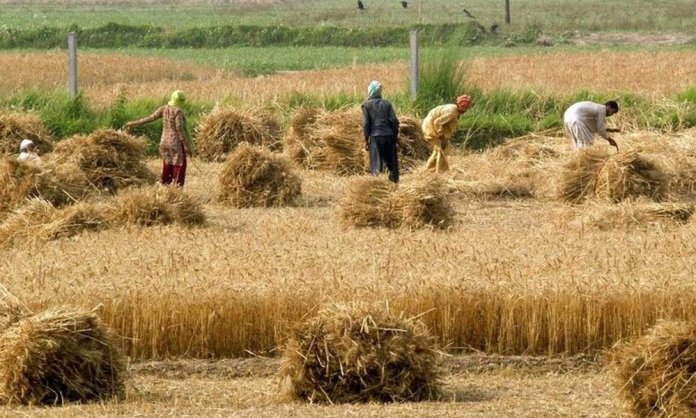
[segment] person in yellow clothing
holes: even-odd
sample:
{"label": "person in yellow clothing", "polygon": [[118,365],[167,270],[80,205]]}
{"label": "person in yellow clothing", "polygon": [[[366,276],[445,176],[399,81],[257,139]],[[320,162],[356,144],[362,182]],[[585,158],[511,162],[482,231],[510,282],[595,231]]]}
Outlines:
{"label": "person in yellow clothing", "polygon": [[446,156],[449,143],[457,130],[459,117],[474,105],[471,97],[467,95],[458,96],[455,104],[449,104],[438,106],[430,111],[423,121],[422,128],[425,137],[433,146],[433,152],[427,162],[426,169],[435,169],[436,172],[447,171],[449,167]]}

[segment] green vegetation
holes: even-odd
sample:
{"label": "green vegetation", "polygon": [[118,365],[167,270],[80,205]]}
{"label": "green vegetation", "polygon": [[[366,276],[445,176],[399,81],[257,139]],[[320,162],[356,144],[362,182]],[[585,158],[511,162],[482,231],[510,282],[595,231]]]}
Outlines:
{"label": "green vegetation", "polygon": [[408,46],[409,31],[413,28],[419,29],[422,44],[440,44],[445,42],[457,45],[475,45],[495,37],[487,33],[485,28],[474,21],[457,24],[424,25],[393,27],[376,26],[365,28],[349,28],[333,26],[300,27],[233,25],[200,27],[168,31],[156,26],[138,26],[110,23],[104,26],[92,28],[84,28],[78,25],[67,27],[58,27],[46,26],[34,29],[17,29],[5,28],[0,31],[0,49],[25,48],[34,48],[41,49],[66,47],[66,37],[68,32],[76,32],[80,46],[90,48],[110,48],[129,47],[156,48],[225,48],[235,46],[257,47],[278,46],[314,46],[371,47]]}
{"label": "green vegetation", "polygon": [[[565,42],[577,32],[605,32],[620,31],[696,33],[693,23],[696,18],[693,0],[617,0],[613,2],[594,0],[579,2],[572,0],[512,0],[512,25],[503,25],[504,1],[468,0],[465,6],[476,18],[467,17],[460,2],[445,0],[411,0],[407,9],[403,9],[397,1],[364,0],[368,10],[358,11],[354,3],[343,0],[290,0],[282,2],[241,2],[233,4],[214,4],[210,1],[183,1],[176,4],[109,4],[105,1],[94,1],[92,5],[22,4],[3,5],[0,15],[4,23],[0,29],[0,48],[53,48],[65,46],[66,33],[71,30],[79,33],[80,44],[85,47],[222,48],[233,46],[334,46],[357,47],[380,46],[405,46],[408,38],[406,34],[412,28],[421,28],[423,44],[438,44],[448,42],[460,45],[474,45],[489,43],[508,46],[535,42],[542,33],[552,35],[557,43]],[[498,24],[498,33],[491,33],[492,24]]]}
{"label": "green vegetation", "polygon": [[466,84],[466,70],[460,63],[460,58],[454,49],[450,48],[443,48],[441,49],[429,50],[424,52],[420,70],[418,96],[415,101],[414,106],[415,110],[421,114],[427,113],[428,110],[437,105],[450,101],[463,91],[467,91]]}
{"label": "green vegetation", "polygon": [[[67,27],[73,24],[91,28],[103,26],[110,22],[133,25],[160,26],[168,29],[228,25],[286,26],[290,27],[326,25],[354,28],[365,28],[375,26],[408,26],[418,24],[457,24],[471,20],[461,10],[465,6],[483,26],[488,27],[494,22],[502,23],[504,19],[504,1],[468,0],[464,3],[450,0],[410,0],[408,9],[402,9],[398,1],[364,0],[367,10],[358,12],[354,1],[338,0],[291,0],[280,2],[234,2],[226,5],[211,1],[178,1],[176,5],[163,1],[159,4],[137,5],[115,5],[111,2],[95,0],[89,5],[40,4],[3,4],[0,14],[4,27],[23,29],[50,26]],[[617,0],[610,2],[599,0],[588,0],[580,2],[576,0],[511,0],[512,31],[520,32],[527,26],[539,24],[544,31],[561,33],[569,30],[592,31],[675,31],[695,33],[696,10],[692,0]],[[501,30],[507,30],[501,23]]]}

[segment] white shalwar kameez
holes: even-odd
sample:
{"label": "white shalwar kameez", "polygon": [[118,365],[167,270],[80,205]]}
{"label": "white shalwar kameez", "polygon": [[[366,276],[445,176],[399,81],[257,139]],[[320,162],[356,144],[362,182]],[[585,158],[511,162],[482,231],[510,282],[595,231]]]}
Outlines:
{"label": "white shalwar kameez", "polygon": [[608,138],[606,130],[606,105],[587,101],[582,101],[574,104],[567,109],[564,114],[564,125],[565,129],[572,141],[572,145],[574,149],[581,149],[590,146],[594,143],[594,135],[597,134],[606,139]]}

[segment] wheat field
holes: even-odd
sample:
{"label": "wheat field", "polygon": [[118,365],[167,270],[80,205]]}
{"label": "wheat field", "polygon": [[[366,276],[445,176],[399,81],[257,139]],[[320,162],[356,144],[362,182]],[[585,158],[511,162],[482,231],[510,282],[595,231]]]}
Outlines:
{"label": "wheat field", "polygon": [[[289,327],[327,302],[358,300],[389,304],[393,309],[422,317],[443,344],[454,352],[476,350],[492,353],[570,355],[606,349],[622,338],[638,335],[659,318],[686,318],[694,314],[692,247],[696,226],[658,223],[636,228],[595,228],[577,215],[599,210],[591,205],[571,206],[542,195],[543,186],[558,180],[549,165],[518,171],[540,184],[536,198],[508,199],[466,193],[473,183],[487,184],[496,179],[511,188],[516,165],[492,153],[454,156],[450,178],[456,223],[445,231],[341,228],[336,206],[349,180],[322,172],[303,171],[303,197],[297,207],[270,209],[230,209],[215,203],[214,187],[220,164],[195,162],[185,189],[204,205],[209,225],[196,228],[175,226],[115,229],[44,243],[17,244],[4,248],[0,273],[9,289],[37,308],[63,301],[99,309],[104,319],[124,337],[123,345],[133,359],[154,359],[181,356],[210,358],[272,353],[284,340]],[[666,137],[644,134],[625,137],[626,144],[665,140],[686,145],[690,133]],[[568,153],[564,138],[547,139],[560,156]],[[151,169],[156,170],[159,162],[152,160]]]}
{"label": "wheat field", "polygon": [[[580,215],[601,209],[600,204],[566,205],[545,194],[517,199],[471,192],[471,188],[497,179],[504,187],[519,172],[546,174],[549,188],[557,181],[554,162],[569,154],[565,138],[532,136],[527,140],[555,150],[539,160],[518,158],[499,150],[481,154],[456,153],[448,177],[457,220],[447,231],[341,228],[336,206],[350,179],[323,172],[302,171],[303,196],[297,207],[270,209],[231,209],[215,203],[215,181],[222,164],[193,162],[185,189],[203,204],[209,223],[202,227],[129,228],[83,233],[73,238],[3,247],[0,274],[5,285],[35,308],[66,304],[95,308],[118,333],[133,364],[124,401],[49,409],[9,406],[3,413],[37,416],[189,415],[194,416],[344,416],[348,413],[364,416],[490,416],[494,414],[529,416],[628,416],[613,391],[614,378],[597,363],[597,356],[621,338],[637,335],[660,318],[686,318],[694,315],[693,268],[695,224],[657,223],[599,229],[578,221]],[[329,302],[355,300],[390,305],[391,309],[422,317],[450,353],[486,353],[446,359],[445,398],[434,402],[385,405],[315,406],[281,400],[278,395],[276,352],[293,324]],[[688,146],[694,132],[665,135],[638,133],[622,135],[620,142],[625,147],[653,146],[667,141],[677,148]],[[156,172],[160,161],[151,160],[148,166]]]}
{"label": "wheat field", "polygon": [[[119,91],[123,91],[129,99],[164,97],[177,88],[186,91],[192,99],[211,102],[222,101],[246,105],[264,105],[280,101],[293,92],[300,92],[325,98],[341,93],[358,96],[363,94],[365,80],[379,79],[392,95],[407,87],[408,71],[405,63],[359,65],[349,68],[287,72],[252,78],[242,77],[212,66],[203,66],[162,58],[148,58],[84,53],[80,55],[79,64],[80,89],[90,102],[100,107],[106,107],[112,103]],[[487,91],[503,89],[529,89],[542,94],[557,94],[563,96],[582,90],[613,92],[629,92],[649,97],[673,96],[687,89],[696,75],[696,56],[688,51],[621,52],[602,51],[595,53],[552,52],[510,57],[480,57],[462,60],[468,68],[468,79],[471,84]],[[67,82],[66,55],[53,52],[2,52],[0,56],[0,69],[5,75],[0,82],[0,94],[9,96],[19,91],[29,89],[63,90]],[[17,68],[32,68],[32,71],[13,71]]]}
{"label": "wheat field", "polygon": [[[594,361],[617,342],[640,334],[660,319],[690,319],[696,312],[694,285],[696,221],[615,222],[598,227],[593,217],[605,215],[606,203],[568,204],[554,198],[560,164],[569,154],[567,140],[557,132],[525,138],[549,150],[530,159],[498,149],[483,153],[455,152],[447,179],[456,220],[447,230],[342,228],[337,207],[350,179],[319,171],[300,171],[303,195],[296,207],[268,209],[231,209],[216,202],[215,186],[222,164],[192,161],[185,190],[202,203],[208,220],[205,226],[124,227],[45,242],[20,242],[0,246],[0,276],[4,285],[34,308],[68,304],[93,309],[122,337],[120,343],[132,361],[132,377],[125,402],[50,409],[6,408],[4,414],[42,416],[127,415],[288,416],[414,416],[625,416],[611,391],[612,378]],[[446,383],[450,397],[438,403],[320,407],[278,401],[275,356],[291,328],[327,303],[356,300],[380,304],[407,315],[420,315],[448,353],[485,353],[481,366],[450,366]],[[399,64],[280,74],[247,80],[213,69],[164,60],[88,55],[82,61],[87,98],[106,107],[121,88],[132,98],[164,96],[174,88],[182,88],[197,99],[258,103],[277,100],[297,87],[317,95],[361,92],[364,79],[379,78],[386,84],[404,85],[405,67]],[[614,87],[657,97],[683,92],[693,74],[692,53],[604,52],[583,58]],[[512,60],[500,57],[478,58],[471,63],[470,80],[483,89],[524,87],[565,94],[573,78],[573,92],[602,79],[584,79],[575,54],[544,54]],[[8,69],[0,83],[0,92],[24,87],[61,88],[62,54],[8,54],[0,54],[0,68]],[[694,131],[665,134],[637,132],[619,116],[613,122],[627,132],[616,137],[623,148],[646,149],[670,165],[692,158]],[[547,364],[560,357],[569,363],[552,369],[509,366],[496,360],[499,355]],[[601,71],[606,61],[622,62],[622,78]],[[37,69],[32,73],[9,71],[17,59]],[[693,170],[686,165],[680,181],[690,183]],[[159,159],[147,162],[152,172],[159,172]],[[548,70],[560,60],[566,72]],[[505,70],[520,76],[505,82]]]}

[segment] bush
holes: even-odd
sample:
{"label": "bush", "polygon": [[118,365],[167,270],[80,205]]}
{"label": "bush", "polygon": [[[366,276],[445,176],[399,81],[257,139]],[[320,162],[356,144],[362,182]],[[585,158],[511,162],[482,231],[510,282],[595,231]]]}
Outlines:
{"label": "bush", "polygon": [[492,146],[501,144],[507,138],[517,137],[536,130],[535,121],[519,113],[511,114],[496,114],[476,112],[473,111],[460,119],[459,129],[457,137],[454,142],[462,144],[468,148],[480,150]]}
{"label": "bush", "polygon": [[454,103],[457,96],[467,91],[466,82],[466,68],[462,66],[454,49],[450,48],[445,48],[424,52],[419,77],[419,91],[414,106],[420,115],[425,115],[433,107],[448,103]]}

